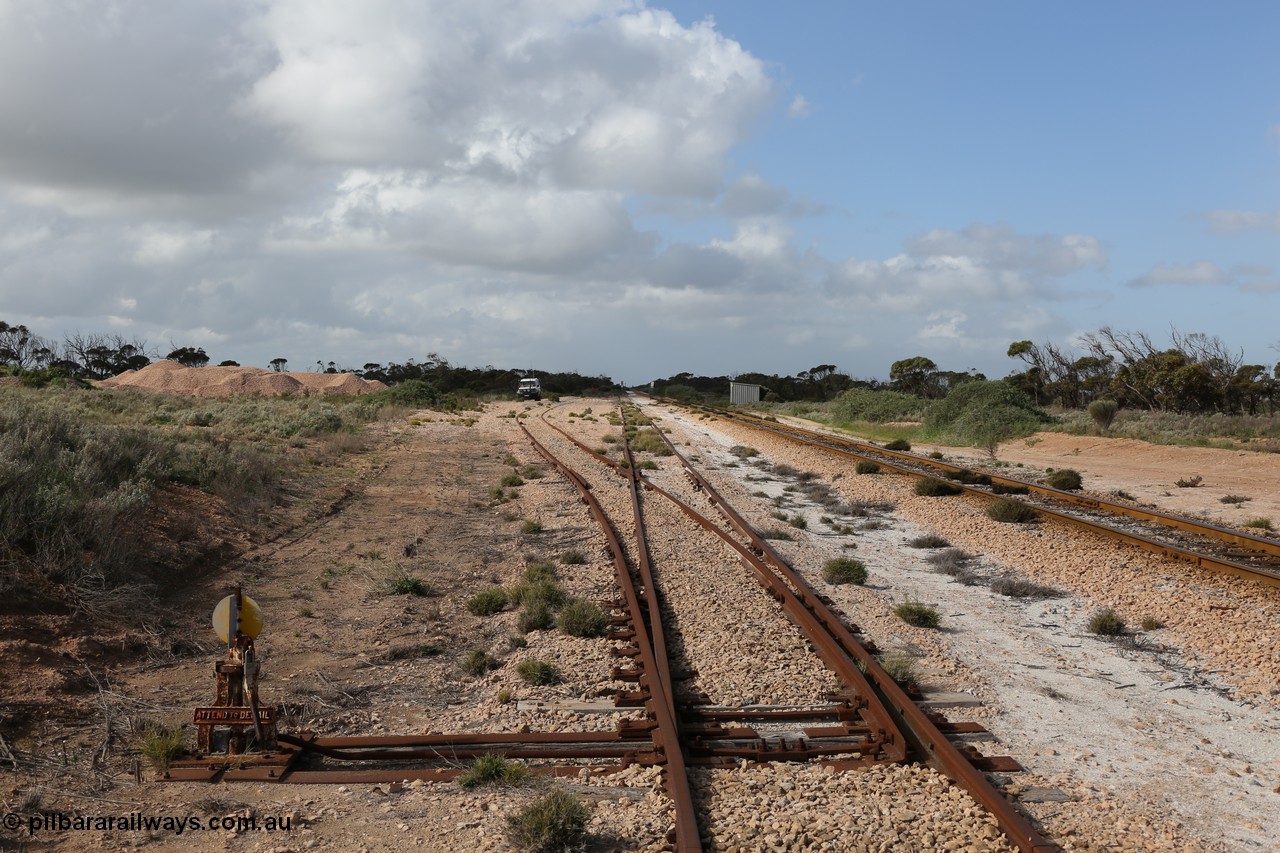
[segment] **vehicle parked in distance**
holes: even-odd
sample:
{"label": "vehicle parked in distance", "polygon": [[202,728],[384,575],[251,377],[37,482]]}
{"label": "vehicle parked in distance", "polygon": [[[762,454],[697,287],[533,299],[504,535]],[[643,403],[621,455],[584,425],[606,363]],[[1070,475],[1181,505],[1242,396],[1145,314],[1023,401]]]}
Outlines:
{"label": "vehicle parked in distance", "polygon": [[517,392],[517,396],[522,399],[531,399],[540,402],[542,393],[539,379],[535,378],[526,378],[520,380]]}

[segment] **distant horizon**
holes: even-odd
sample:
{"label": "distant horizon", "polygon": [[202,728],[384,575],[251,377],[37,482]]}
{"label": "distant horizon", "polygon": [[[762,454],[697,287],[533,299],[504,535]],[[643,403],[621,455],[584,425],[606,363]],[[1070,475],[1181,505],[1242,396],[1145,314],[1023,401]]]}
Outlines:
{"label": "distant horizon", "polygon": [[477,0],[369,0],[359,5],[201,0],[172,4],[119,0],[106,15],[65,0],[10,0],[0,29],[0,318],[56,340],[81,328],[192,347],[257,366],[286,353],[299,366],[343,357],[354,364],[440,353],[460,364],[504,364],[616,378],[765,371],[787,376],[825,362],[854,377],[884,376],[893,361],[921,354],[947,369],[1002,377],[1018,367],[1003,354],[1014,340],[1069,346],[1078,335],[1107,325],[1164,339],[1170,326],[1222,338],[1254,364],[1280,359],[1280,203],[1279,4],[1249,0],[1222,10],[1180,0],[1157,4],[820,3],[794,9],[748,0],[551,0],[533,5]]}

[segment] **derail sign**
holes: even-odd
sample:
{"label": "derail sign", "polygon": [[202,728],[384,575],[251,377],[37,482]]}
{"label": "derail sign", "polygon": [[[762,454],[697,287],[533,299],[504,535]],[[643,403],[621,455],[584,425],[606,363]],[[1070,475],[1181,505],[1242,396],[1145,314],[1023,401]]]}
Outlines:
{"label": "derail sign", "polygon": [[[198,725],[254,725],[253,709],[247,707],[209,707],[194,709],[194,723]],[[275,720],[275,706],[263,706],[258,709],[258,722],[263,725],[272,725]]]}

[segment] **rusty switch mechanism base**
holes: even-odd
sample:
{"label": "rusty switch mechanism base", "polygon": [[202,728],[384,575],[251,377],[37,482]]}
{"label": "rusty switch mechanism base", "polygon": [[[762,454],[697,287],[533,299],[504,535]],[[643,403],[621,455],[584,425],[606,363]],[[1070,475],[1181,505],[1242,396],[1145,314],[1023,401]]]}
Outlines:
{"label": "rusty switch mechanism base", "polygon": [[193,719],[197,732],[195,753],[172,762],[163,778],[186,781],[215,781],[220,779],[265,780],[277,779],[298,760],[300,753],[291,747],[280,748],[277,742],[277,708],[273,705],[260,705],[258,701],[258,681],[261,668],[255,654],[254,639],[260,624],[242,617],[249,602],[237,586],[214,614],[215,628],[223,617],[227,643],[226,656],[214,663],[215,691],[213,706],[194,708]]}

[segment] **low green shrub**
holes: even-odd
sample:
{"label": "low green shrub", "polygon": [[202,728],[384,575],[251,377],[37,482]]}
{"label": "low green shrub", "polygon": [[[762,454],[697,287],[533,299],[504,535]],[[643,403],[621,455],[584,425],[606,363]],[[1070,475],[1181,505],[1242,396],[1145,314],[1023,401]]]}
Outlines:
{"label": "low green shrub", "polygon": [[1025,578],[1007,575],[996,578],[991,582],[990,588],[998,594],[1010,597],[1019,598],[1042,599],[1060,597],[1063,593],[1055,588],[1039,584]]}
{"label": "low green shrub", "polygon": [[919,677],[915,659],[911,654],[900,651],[893,651],[885,654],[880,660],[881,666],[892,679],[900,685],[905,686],[917,684]]}
{"label": "low green shrub", "polygon": [[949,480],[966,484],[987,485],[991,485],[992,481],[990,476],[974,472],[967,469],[959,469],[952,471],[945,472],[945,477]]}
{"label": "low green shrub", "polygon": [[632,451],[647,452],[661,456],[671,455],[672,451],[657,430],[653,428],[647,428],[637,432],[631,443]]}
{"label": "low green shrub", "polygon": [[1165,624],[1159,619],[1155,617],[1145,617],[1140,624],[1142,631],[1152,631],[1161,629],[1165,627]]}
{"label": "low green shrub", "polygon": [[548,630],[554,623],[554,616],[551,608],[544,601],[534,600],[522,606],[517,617],[517,627],[521,632],[526,633],[537,630]]}
{"label": "low green shrub", "polygon": [[926,628],[938,628],[940,624],[940,615],[935,608],[918,601],[908,600],[894,607],[892,612],[903,621],[912,626]]}
{"label": "low green shrub", "polygon": [[156,722],[148,722],[141,731],[140,750],[143,756],[156,771],[162,773],[168,770],[172,761],[181,756],[184,751],[185,737],[181,727],[169,727]]}
{"label": "low green shrub", "polygon": [[1017,500],[1008,498],[1001,498],[988,506],[986,513],[992,520],[1004,523],[1028,523],[1034,521],[1038,516],[1037,512],[1031,507]]}
{"label": "low green shrub", "polygon": [[553,580],[544,577],[537,579],[525,579],[508,591],[509,600],[518,607],[535,603],[541,603],[553,609],[563,605],[567,598],[565,591]]}
{"label": "low green shrub", "polygon": [[959,548],[946,548],[929,555],[925,560],[936,572],[943,574],[964,585],[977,585],[982,582],[982,578],[976,573],[970,569],[970,564],[975,556]]}
{"label": "low green shrub", "polygon": [[963,491],[960,487],[948,482],[931,477],[923,477],[915,482],[914,490],[917,495],[935,497],[957,495]]}
{"label": "low green shrub", "polygon": [[569,550],[561,554],[560,561],[565,565],[581,565],[587,563],[587,558],[585,554],[578,550]]}
{"label": "low green shrub", "polygon": [[400,595],[408,595],[423,597],[433,594],[433,590],[424,579],[399,567],[386,582],[386,588],[389,594]]}
{"label": "low green shrub", "polygon": [[1267,531],[1271,531],[1274,529],[1272,520],[1267,517],[1258,517],[1244,522],[1241,526],[1247,528],[1259,529]]}
{"label": "low green shrub", "polygon": [[543,531],[543,524],[537,520],[530,519],[525,521],[521,527],[521,532],[525,534],[535,534]]}
{"label": "low green shrub", "polygon": [[872,475],[881,472],[881,465],[869,460],[859,460],[855,466],[855,473],[863,475]]}
{"label": "low green shrub", "polygon": [[557,615],[557,626],[562,633],[582,638],[602,636],[607,626],[607,616],[595,603],[580,599],[575,599],[568,602]]}
{"label": "low green shrub", "polygon": [[515,849],[529,853],[561,853],[579,849],[582,845],[590,812],[578,799],[562,788],[556,787],[516,814],[507,818],[507,833],[509,841]]}
{"label": "low green shrub", "polygon": [[908,547],[923,549],[931,549],[946,548],[950,547],[949,541],[939,535],[931,533],[919,536],[912,539],[907,542]]}
{"label": "low green shrub", "polygon": [[1087,408],[1088,413],[1101,433],[1105,433],[1113,422],[1119,410],[1118,402],[1113,400],[1095,400],[1090,403]]}
{"label": "low green shrub", "polygon": [[517,785],[527,783],[532,777],[532,773],[523,765],[517,762],[508,761],[504,756],[498,753],[488,753],[476,757],[472,762],[467,773],[457,777],[458,784],[466,789],[486,785]]}
{"label": "low green shrub", "polygon": [[468,674],[479,676],[499,667],[499,661],[483,649],[473,649],[463,661],[463,668]]}
{"label": "low green shrub", "polygon": [[893,451],[911,451],[911,445],[906,439],[895,439],[884,445],[885,449]]}
{"label": "low green shrub", "polygon": [[1125,622],[1113,608],[1105,608],[1094,612],[1090,617],[1087,624],[1088,631],[1094,634],[1105,636],[1120,636],[1126,632]]}
{"label": "low green shrub", "polygon": [[1196,475],[1190,478],[1180,478],[1174,482],[1176,487],[1183,488],[1192,488],[1200,486],[1203,481],[1202,476]]}
{"label": "low green shrub", "polygon": [[1082,477],[1079,472],[1072,469],[1058,469],[1044,479],[1044,483],[1053,488],[1063,490],[1079,490],[1082,486]]}
{"label": "low green shrub", "polygon": [[864,584],[868,577],[868,573],[863,562],[847,557],[838,557],[826,561],[823,566],[822,576],[825,581],[832,584]]}
{"label": "low green shrub", "polygon": [[381,660],[386,661],[412,660],[439,655],[443,651],[441,647],[432,643],[423,642],[395,644],[391,646],[381,656]]}
{"label": "low green shrub", "polygon": [[832,416],[836,421],[882,423],[919,420],[928,407],[928,401],[913,395],[892,391],[855,388],[847,390],[838,396],[831,406]]}
{"label": "low green shrub", "polygon": [[534,583],[546,581],[554,581],[557,576],[555,564],[548,560],[530,559],[522,575],[522,581]]}
{"label": "low green shrub", "polygon": [[506,590],[500,587],[495,587],[478,592],[466,601],[466,607],[473,615],[484,617],[491,616],[505,609],[509,600]]}
{"label": "low green shrub", "polygon": [[559,683],[561,679],[561,675],[557,667],[550,663],[535,659],[529,659],[517,664],[516,673],[526,682],[533,685],[549,685]]}

